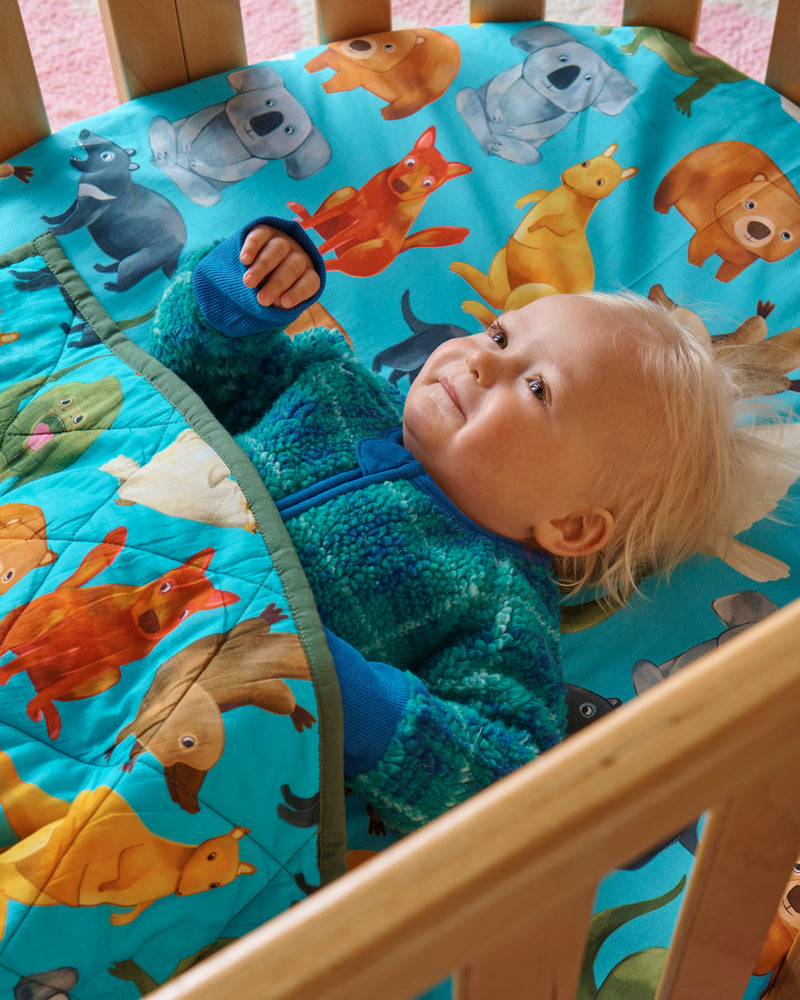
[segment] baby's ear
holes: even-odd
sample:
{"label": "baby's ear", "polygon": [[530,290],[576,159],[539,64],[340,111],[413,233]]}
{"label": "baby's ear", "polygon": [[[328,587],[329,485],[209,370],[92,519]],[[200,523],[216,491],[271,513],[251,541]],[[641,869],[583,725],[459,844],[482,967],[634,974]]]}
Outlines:
{"label": "baby's ear", "polygon": [[614,519],[610,512],[604,508],[596,507],[585,513],[549,520],[533,527],[533,536],[539,546],[554,555],[575,557],[599,551],[605,546],[609,539],[614,527]]}

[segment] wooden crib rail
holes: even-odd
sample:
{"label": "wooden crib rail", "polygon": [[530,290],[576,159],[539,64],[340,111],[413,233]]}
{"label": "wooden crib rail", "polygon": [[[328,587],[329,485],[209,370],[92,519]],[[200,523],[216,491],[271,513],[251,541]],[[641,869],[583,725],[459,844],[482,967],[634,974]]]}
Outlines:
{"label": "wooden crib rail", "polygon": [[574,997],[593,894],[603,874],[656,845],[708,809],[709,814],[657,1000],[740,1000],[800,846],[800,801],[795,793],[800,744],[796,713],[800,697],[800,600],[661,684],[525,767],[154,993],[151,1000],[214,1000],[223,995],[243,1000],[403,1000],[455,971],[457,1000],[498,1000],[517,996],[532,1000],[570,1000]]}
{"label": "wooden crib rail", "polygon": [[[244,65],[247,59],[239,0],[98,0],[120,102]],[[0,163],[49,134],[47,117],[17,0],[0,0]],[[800,0],[779,0],[765,82],[800,105]],[[389,30],[392,23],[391,0],[316,0],[319,39],[326,41]],[[698,28],[701,0],[625,0],[621,23],[658,26],[694,39]],[[545,0],[470,0],[470,17],[473,22],[544,19],[546,10]]]}

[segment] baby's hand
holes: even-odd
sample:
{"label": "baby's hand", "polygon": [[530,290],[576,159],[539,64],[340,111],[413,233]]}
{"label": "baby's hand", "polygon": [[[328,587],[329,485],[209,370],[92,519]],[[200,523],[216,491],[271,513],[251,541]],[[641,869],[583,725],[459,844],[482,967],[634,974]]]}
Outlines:
{"label": "baby's hand", "polygon": [[267,307],[273,305],[286,309],[294,307],[317,292],[320,287],[320,279],[309,256],[296,240],[279,230],[260,223],[247,233],[240,254],[240,260],[247,268],[243,278],[244,284],[250,288],[259,288],[257,299],[260,305]]}

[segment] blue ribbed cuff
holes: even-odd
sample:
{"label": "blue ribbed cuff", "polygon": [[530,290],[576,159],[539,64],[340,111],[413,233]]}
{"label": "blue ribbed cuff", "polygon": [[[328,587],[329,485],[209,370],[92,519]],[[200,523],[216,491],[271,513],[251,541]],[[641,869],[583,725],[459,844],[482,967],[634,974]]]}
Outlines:
{"label": "blue ribbed cuff", "polygon": [[[318,299],[325,287],[326,273],[324,261],[305,230],[297,222],[275,217],[262,217],[250,223],[235,234],[216,245],[195,267],[192,277],[193,294],[205,318],[216,330],[230,337],[241,337],[285,327]],[[309,255],[321,282],[320,288],[317,293],[291,309],[286,309],[276,306],[263,307],[257,301],[258,289],[247,288],[242,279],[247,268],[241,262],[239,257],[246,234],[257,224],[265,224],[280,230],[297,241]]]}
{"label": "blue ribbed cuff", "polygon": [[370,770],[381,759],[403,716],[409,696],[409,684],[404,672],[387,664],[368,661],[353,647],[326,628],[325,633],[336,671],[342,701],[344,728],[344,770],[346,776],[351,777]]}

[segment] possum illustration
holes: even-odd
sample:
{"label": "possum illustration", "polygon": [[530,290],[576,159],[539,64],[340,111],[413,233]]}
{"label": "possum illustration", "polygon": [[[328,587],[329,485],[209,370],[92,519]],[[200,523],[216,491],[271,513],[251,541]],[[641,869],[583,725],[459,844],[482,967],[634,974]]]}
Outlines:
{"label": "possum illustration", "polygon": [[139,167],[130,160],[137,150],[122,148],[111,141],[82,128],[77,144],[86,152],[86,158],[70,156],[70,165],[81,173],[76,200],[63,214],[42,217],[57,237],[85,227],[99,248],[116,262],[112,264],[94,264],[99,273],[115,273],[118,280],[105,282],[106,290],[125,291],[160,268],[169,279],[174,273],[186,239],[186,229],[181,215],[171,202],[161,194],[133,181],[129,175]]}
{"label": "possum illustration", "polygon": [[445,323],[428,323],[421,320],[415,315],[410,306],[410,294],[408,288],[402,295],[401,308],[404,319],[411,330],[411,336],[387,348],[376,355],[373,361],[372,370],[378,372],[384,365],[393,369],[387,378],[390,383],[395,384],[404,376],[408,376],[409,382],[413,382],[430,354],[443,343],[452,338],[469,336],[469,331],[456,325]]}

